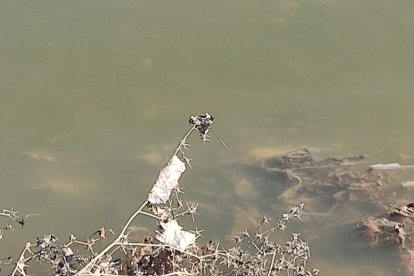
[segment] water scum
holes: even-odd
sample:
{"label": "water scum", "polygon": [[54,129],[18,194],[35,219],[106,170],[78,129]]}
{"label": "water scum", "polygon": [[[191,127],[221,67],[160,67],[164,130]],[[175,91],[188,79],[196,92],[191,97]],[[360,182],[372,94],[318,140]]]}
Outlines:
{"label": "water scum", "polygon": [[[366,161],[362,155],[316,160],[308,149],[295,150],[274,156],[269,156],[246,165],[270,177],[285,179],[289,183],[279,191],[279,200],[292,207],[277,217],[265,216],[256,219],[256,226],[235,233],[230,246],[224,247],[218,242],[210,241],[203,245],[198,242],[202,231],[195,226],[185,230],[179,223],[183,217],[191,217],[192,223],[198,212],[199,204],[184,201],[179,184],[182,175],[190,164],[187,139],[192,132],[198,132],[203,142],[211,141],[208,135],[216,118],[207,113],[189,117],[190,128],[165,166],[161,170],[145,201],[130,217],[113,241],[107,242],[104,226],[82,241],[71,233],[68,242],[62,244],[52,233],[38,237],[36,242],[27,242],[20,256],[14,263],[7,258],[0,259],[0,265],[13,267],[11,275],[29,275],[29,263],[37,261],[43,264],[46,274],[63,276],[72,275],[255,275],[280,275],[303,276],[319,275],[319,269],[308,268],[311,254],[309,243],[303,239],[303,234],[290,233],[290,238],[285,237],[288,223],[305,219],[319,219],[323,224],[322,228],[337,227],[349,222],[357,227],[349,235],[357,235],[363,243],[373,247],[391,244],[400,254],[401,270],[409,272],[414,271],[414,238],[414,203],[400,204],[399,200],[406,191],[405,187],[395,184],[395,177],[388,172],[401,170],[405,166],[381,164],[371,166],[364,170],[355,169],[353,165]],[[143,240],[133,240],[131,223],[138,215],[153,218],[158,224]],[[238,176],[243,180],[238,195],[243,196],[253,191],[260,198],[260,189],[248,179]],[[246,216],[258,215],[255,210],[242,205],[232,207],[246,223]],[[13,219],[4,228],[2,234],[14,222],[20,224],[22,215],[13,210],[5,210],[1,215]],[[98,250],[98,241],[106,243],[105,248]],[[254,210],[247,215],[239,211]],[[283,242],[276,242],[275,237],[281,238]],[[227,150],[227,145],[218,138]],[[383,214],[373,216],[368,213]],[[307,228],[305,234],[311,232]]]}

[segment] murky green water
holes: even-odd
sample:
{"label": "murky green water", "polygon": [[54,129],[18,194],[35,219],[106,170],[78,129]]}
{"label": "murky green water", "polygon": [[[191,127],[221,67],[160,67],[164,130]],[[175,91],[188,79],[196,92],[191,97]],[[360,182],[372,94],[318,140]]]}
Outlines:
{"label": "murky green water", "polygon": [[[271,198],[276,195],[277,187],[267,186],[265,192],[255,189],[255,183],[243,180],[246,172],[231,163],[265,152],[304,146],[325,150],[335,155],[362,153],[400,162],[413,161],[414,71],[414,3],[409,1],[276,0],[270,1],[4,1],[0,5],[0,206],[42,215],[29,218],[27,227],[8,234],[0,243],[0,255],[17,255],[25,240],[33,240],[36,234],[52,232],[63,237],[70,232],[87,235],[103,225],[118,228],[145,198],[159,170],[173,150],[179,137],[186,133],[188,115],[207,111],[216,116],[215,129],[231,148],[229,153],[216,141],[204,146],[193,136],[193,168],[181,179],[187,198],[201,204],[199,223],[207,238],[222,239],[241,227],[240,222],[257,219],[268,210],[283,210],[284,206],[272,206]],[[313,262],[331,276],[339,265],[344,270],[334,275],[367,275],[366,269],[390,259],[395,273],[397,265],[389,254],[364,250],[356,254],[347,247],[345,239],[338,239],[341,231],[335,230],[337,235],[328,242],[314,236]]]}

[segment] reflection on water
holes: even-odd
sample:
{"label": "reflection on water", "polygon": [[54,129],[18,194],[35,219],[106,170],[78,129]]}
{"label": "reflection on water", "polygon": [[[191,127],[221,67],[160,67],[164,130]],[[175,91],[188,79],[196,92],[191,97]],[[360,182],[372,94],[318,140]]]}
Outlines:
{"label": "reflection on water", "polygon": [[[145,198],[159,170],[186,129],[189,115],[207,111],[216,116],[215,129],[231,148],[229,153],[217,141],[204,145],[193,139],[193,169],[186,172],[182,182],[187,199],[201,203],[199,226],[204,229],[206,238],[222,239],[245,227],[249,227],[265,213],[278,214],[286,208],[277,199],[288,183],[283,178],[248,165],[254,158],[265,158],[289,149],[307,146],[322,156],[362,153],[376,161],[410,164],[414,150],[412,120],[414,113],[413,74],[414,6],[411,2],[316,0],[271,0],[258,3],[228,0],[207,2],[101,1],[87,4],[81,1],[59,2],[26,2],[4,1],[0,14],[0,188],[0,208],[13,207],[26,213],[38,213],[43,216],[31,217],[26,227],[0,241],[0,257],[9,254],[16,256],[26,240],[34,240],[36,234],[52,232],[64,238],[70,233],[91,233],[100,225],[117,228]],[[322,234],[315,230],[323,217],[312,214],[294,228],[310,240],[313,251],[312,261],[329,275],[391,275],[398,270],[397,257],[385,250],[354,249],[348,239],[350,225],[327,228]],[[404,180],[410,181],[414,175],[404,171]]]}

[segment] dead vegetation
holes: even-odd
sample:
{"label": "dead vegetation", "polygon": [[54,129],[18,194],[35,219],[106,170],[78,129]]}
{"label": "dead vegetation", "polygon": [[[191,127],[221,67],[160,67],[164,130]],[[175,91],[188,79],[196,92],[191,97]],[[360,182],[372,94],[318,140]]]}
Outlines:
{"label": "dead vegetation", "polygon": [[14,208],[9,208],[11,209],[3,209],[0,213],[0,217],[6,218],[7,220],[6,224],[0,229],[0,240],[3,239],[5,232],[10,231],[14,231],[15,227],[15,225],[20,225],[22,228],[26,223],[26,219],[30,216],[35,214],[29,214],[25,215],[22,213],[13,209]]}
{"label": "dead vegetation", "polygon": [[[46,234],[37,238],[36,242],[27,242],[16,262],[10,257],[0,259],[0,265],[12,267],[11,275],[30,276],[30,264],[36,262],[42,264],[48,275],[66,276],[71,275],[250,275],[270,275],[309,276],[318,274],[320,270],[308,268],[310,256],[310,246],[299,233],[290,233],[290,239],[276,242],[274,232],[284,234],[289,222],[294,220],[301,221],[305,204],[308,213],[321,215],[318,232],[330,227],[340,227],[346,224],[354,226],[348,235],[357,237],[358,243],[377,248],[395,248],[400,257],[401,269],[409,273],[414,272],[414,202],[400,203],[410,186],[410,181],[401,182],[398,178],[399,171],[413,167],[396,163],[368,165],[364,155],[324,158],[317,160],[307,148],[292,151],[263,159],[252,165],[264,172],[284,179],[288,183],[278,195],[278,200],[293,207],[278,217],[263,216],[254,229],[248,229],[235,235],[232,246],[224,246],[218,241],[201,241],[203,230],[198,229],[196,222],[199,204],[185,201],[179,182],[184,172],[192,166],[187,139],[191,133],[197,132],[204,143],[210,141],[209,132],[214,133],[211,127],[215,120],[209,113],[189,117],[191,128],[184,136],[165,166],[161,170],[145,201],[129,218],[118,233],[102,227],[88,237],[81,239],[72,234],[65,243],[52,234]],[[130,225],[138,216],[146,216],[155,220],[157,225],[144,239],[140,238],[131,231]],[[0,237],[15,224],[23,226],[30,215],[24,215],[13,210],[4,210],[0,215],[9,219],[5,227],[0,230]],[[215,134],[227,150],[227,145]],[[98,244],[105,245],[102,249]]]}
{"label": "dead vegetation", "polygon": [[[210,141],[209,131],[213,132],[228,151],[227,145],[214,132],[211,127],[215,119],[208,113],[190,117],[190,129],[181,140],[177,148],[165,166],[160,172],[145,201],[129,218],[118,233],[102,227],[86,238],[81,239],[71,233],[66,243],[53,234],[47,234],[37,237],[36,241],[26,243],[20,255],[15,261],[10,258],[1,259],[0,264],[12,266],[11,276],[27,276],[31,274],[31,264],[38,263],[42,265],[44,275],[68,276],[73,275],[222,275],[244,275],[251,276],[276,275],[303,276],[318,275],[319,269],[308,269],[310,254],[309,244],[301,238],[300,234],[292,234],[290,239],[278,243],[272,239],[272,233],[279,230],[283,234],[291,220],[300,220],[304,204],[293,205],[288,212],[278,217],[264,217],[253,230],[246,230],[235,238],[233,246],[225,247],[218,242],[209,241],[203,245],[199,240],[203,231],[197,228],[195,218],[198,214],[198,203],[187,203],[182,196],[179,181],[186,169],[191,166],[191,159],[188,155],[189,146],[187,139],[195,130],[204,142]],[[139,216],[146,216],[155,220],[157,225],[152,233],[140,240],[135,240],[130,228],[131,223]],[[13,211],[7,212],[3,211],[4,215],[18,223],[24,225],[24,218]],[[185,217],[191,218],[192,227],[183,222]],[[99,248],[98,243],[106,243],[105,248]],[[186,225],[187,231],[182,225]]]}

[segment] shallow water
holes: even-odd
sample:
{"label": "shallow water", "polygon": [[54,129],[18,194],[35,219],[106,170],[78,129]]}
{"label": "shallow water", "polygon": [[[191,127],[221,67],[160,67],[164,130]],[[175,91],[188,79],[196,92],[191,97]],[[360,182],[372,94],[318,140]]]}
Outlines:
{"label": "shallow water", "polygon": [[[36,235],[51,232],[64,238],[69,232],[87,236],[101,226],[119,227],[145,198],[159,171],[186,130],[188,115],[208,111],[217,118],[214,128],[231,149],[228,153],[213,136],[213,143],[203,145],[192,136],[193,169],[186,172],[181,182],[188,199],[201,203],[199,226],[205,229],[205,238],[222,239],[270,211],[277,213],[286,208],[271,200],[280,193],[279,181],[264,181],[260,172],[233,165],[305,145],[322,155],[365,154],[380,162],[414,163],[414,150],[412,120],[414,113],[413,75],[414,71],[414,4],[409,1],[280,0],[255,2],[230,0],[201,2],[197,1],[64,1],[3,1],[0,14],[0,207],[40,214],[29,218],[26,228],[7,234],[0,242],[0,256],[17,255],[25,240],[34,240]],[[397,272],[397,264],[391,253],[362,249],[355,253],[339,229],[333,229],[328,243],[316,235],[310,235],[314,264],[331,276],[337,268],[335,275],[380,275],[368,270],[389,260],[391,273]],[[410,172],[403,175],[410,181]]]}

